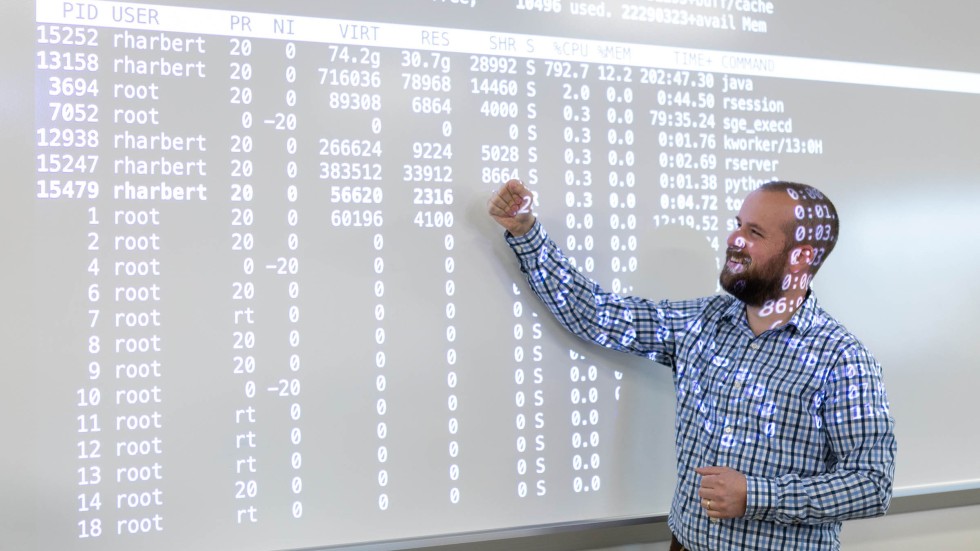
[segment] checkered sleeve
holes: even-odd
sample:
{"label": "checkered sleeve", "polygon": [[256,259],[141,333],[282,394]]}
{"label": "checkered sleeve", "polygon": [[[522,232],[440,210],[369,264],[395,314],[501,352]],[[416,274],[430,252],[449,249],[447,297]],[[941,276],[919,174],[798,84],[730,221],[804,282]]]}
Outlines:
{"label": "checkered sleeve", "polygon": [[789,474],[775,478],[748,477],[747,517],[793,524],[812,524],[883,515],[887,510],[892,492],[897,444],[894,435],[894,421],[890,414],[880,366],[861,344],[840,342],[839,354],[832,367],[824,372],[824,391],[812,406],[811,420],[826,439],[828,445],[827,472],[811,477]]}
{"label": "checkered sleeve", "polygon": [[[683,312],[678,312],[674,304],[665,301],[657,303],[644,299],[620,296],[606,291],[579,271],[548,236],[538,221],[526,235],[517,238],[507,233],[507,240],[518,257],[521,269],[532,289],[563,326],[579,337],[605,347],[644,356],[666,365],[673,365],[676,328],[682,326]],[[692,316],[696,309],[692,303],[690,308]]]}

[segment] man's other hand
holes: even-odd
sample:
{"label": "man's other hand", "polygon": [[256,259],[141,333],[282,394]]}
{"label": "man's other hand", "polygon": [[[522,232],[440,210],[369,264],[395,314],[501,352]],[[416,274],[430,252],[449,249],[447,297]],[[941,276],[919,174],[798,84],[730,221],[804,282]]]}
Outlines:
{"label": "man's other hand", "polygon": [[702,476],[701,485],[698,494],[700,498],[700,505],[705,509],[712,520],[728,518],[738,518],[745,515],[747,504],[747,481],[745,475],[728,467],[709,466],[695,469],[696,473]]}

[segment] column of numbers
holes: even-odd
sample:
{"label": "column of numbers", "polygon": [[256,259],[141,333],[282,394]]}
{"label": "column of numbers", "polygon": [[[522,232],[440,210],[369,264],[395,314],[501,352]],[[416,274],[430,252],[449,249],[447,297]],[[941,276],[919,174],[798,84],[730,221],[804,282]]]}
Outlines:
{"label": "column of numbers", "polygon": [[230,148],[231,158],[229,167],[231,212],[231,246],[238,268],[230,290],[233,306],[232,358],[233,372],[243,391],[243,405],[235,411],[236,433],[233,438],[235,449],[233,494],[237,508],[235,519],[238,524],[258,522],[257,496],[259,483],[257,478],[258,462],[254,453],[256,434],[253,428],[257,418],[255,404],[258,364],[255,352],[255,336],[256,312],[253,307],[256,296],[255,280],[255,260],[251,253],[254,243],[253,227],[255,223],[255,189],[252,183],[254,144],[252,132],[253,116],[251,109],[253,98],[251,57],[253,46],[249,39],[232,38],[229,42],[229,53],[232,60],[229,64],[229,101],[235,109],[235,133],[230,136]]}
{"label": "column of numbers", "polygon": [[381,112],[382,60],[380,51],[370,48],[329,45],[318,70],[319,82],[327,98],[334,124],[329,129],[330,133],[319,139],[319,178],[329,182],[330,222],[334,228],[372,228],[370,276],[367,280],[371,290],[373,347],[371,351],[374,368],[369,384],[377,391],[374,395],[376,448],[374,454],[376,486],[374,490],[378,511],[388,511],[392,504],[389,492],[389,440],[388,360],[387,351],[385,258],[384,211],[385,189],[381,184],[384,173]]}
{"label": "column of numbers", "polygon": [[719,231],[718,209],[719,205],[717,173],[718,161],[716,151],[715,117],[713,113],[716,103],[713,74],[645,69],[643,81],[655,84],[654,106],[650,113],[658,148],[657,165],[660,170],[659,180],[661,192],[656,201],[663,213],[654,216],[656,226],[679,225],[707,233],[715,250],[719,245],[716,235],[713,240],[710,235]]}
{"label": "column of numbers", "polygon": [[[514,471],[516,475],[516,495],[520,498],[531,496],[542,497],[548,492],[545,474],[547,469],[545,423],[545,349],[540,340],[543,335],[537,313],[532,309],[537,301],[526,302],[517,283],[512,285],[514,323],[512,333],[515,342],[513,350],[514,372],[514,422],[516,431]],[[481,145],[481,161],[490,167],[491,176],[497,162],[503,177],[517,176],[533,193],[532,203],[522,206],[522,210],[533,210],[537,198],[539,182],[539,149],[536,142],[539,136],[539,109],[547,109],[538,102],[543,99],[546,106],[549,102],[548,92],[540,93],[542,63],[536,59],[521,60],[510,57],[472,55],[470,67],[486,75],[500,76],[516,80],[518,86],[517,105],[517,117],[502,117],[506,123],[506,135],[499,145]],[[507,174],[513,168],[515,175]]]}
{"label": "column of numbers", "polygon": [[94,176],[98,156],[94,154],[100,142],[100,132],[95,126],[99,121],[99,108],[95,101],[99,94],[99,56],[93,49],[99,45],[100,35],[98,29],[53,25],[37,25],[36,70],[47,76],[42,97],[38,104],[36,139],[38,177],[35,197],[39,200],[70,202],[85,206],[88,229],[81,241],[88,254],[78,270],[85,278],[87,294],[86,308],[79,320],[88,327],[84,341],[79,343],[77,373],[81,372],[83,383],[76,390],[76,471],[78,520],[76,535],[82,539],[99,538],[103,533],[101,485],[103,481],[102,459],[103,441],[99,407],[102,401],[102,337],[99,333],[102,295],[99,279],[101,268],[99,253],[104,235],[99,230],[99,214],[96,206],[91,203],[99,197],[100,187]]}
{"label": "column of numbers", "polygon": [[606,109],[605,119],[606,127],[604,134],[606,149],[607,179],[609,183],[608,206],[611,212],[608,223],[610,232],[609,249],[611,253],[609,269],[612,276],[610,287],[614,293],[629,293],[633,288],[622,281],[629,281],[638,268],[638,261],[636,257],[638,216],[635,211],[637,204],[637,194],[634,186],[637,160],[634,147],[636,138],[634,129],[636,117],[632,82],[622,83],[608,80],[603,82],[602,93]]}
{"label": "column of numbers", "polygon": [[547,482],[544,477],[547,467],[544,452],[546,445],[544,432],[546,419],[544,409],[545,393],[543,384],[545,380],[544,349],[541,343],[543,332],[536,311],[526,311],[519,284],[512,284],[514,325],[513,334],[516,343],[514,349],[514,360],[517,365],[514,372],[516,414],[515,423],[517,434],[515,443],[517,484],[516,493],[521,499],[531,495],[541,497],[547,493]]}
{"label": "column of numbers", "polygon": [[573,350],[569,350],[569,356],[573,363],[568,374],[572,385],[570,400],[573,406],[571,422],[573,428],[571,441],[572,449],[571,464],[573,472],[572,487],[574,492],[598,491],[601,486],[601,477],[596,471],[600,466],[601,458],[598,448],[600,444],[600,434],[598,430],[599,418],[599,393],[598,382],[599,374],[597,366],[588,362],[586,357]]}
{"label": "column of numbers", "polygon": [[387,407],[386,393],[387,389],[387,377],[384,371],[387,363],[387,355],[384,346],[387,339],[383,313],[385,308],[384,299],[385,294],[384,267],[384,259],[381,255],[384,247],[384,235],[380,232],[373,236],[373,248],[378,256],[374,257],[374,267],[373,292],[376,299],[375,309],[376,315],[375,339],[376,347],[374,358],[374,364],[378,372],[375,378],[375,385],[378,395],[376,403],[376,411],[379,418],[376,429],[379,446],[377,452],[378,469],[377,474],[378,493],[377,502],[379,510],[387,511],[390,505],[390,499],[387,489],[389,482],[389,472],[386,467],[388,452],[385,442],[388,437],[388,425],[386,421]]}
{"label": "column of numbers", "polygon": [[[565,245],[572,263],[585,273],[591,274],[596,268],[594,258],[596,219],[594,214],[597,200],[593,179],[603,167],[596,155],[601,155],[600,143],[596,138],[596,128],[601,128],[602,121],[597,115],[595,93],[599,87],[595,83],[595,67],[557,64],[550,68],[551,74],[559,80],[561,93],[562,147],[562,168],[565,175],[564,200],[567,235]],[[582,359],[577,351],[570,349],[568,353],[573,362],[570,366],[571,444],[572,489],[576,492],[598,489],[598,475],[591,487],[587,479],[583,484],[581,469],[590,467],[590,461],[582,462],[582,449],[597,445],[598,434],[592,421],[597,421],[598,410],[593,406],[598,393],[596,387],[584,386],[595,382],[580,377],[577,359]],[[592,453],[598,459],[597,452]]]}
{"label": "column of numbers", "polygon": [[437,128],[436,135],[432,131],[419,133],[420,140],[413,142],[410,161],[403,165],[403,180],[412,186],[413,221],[418,227],[433,229],[441,235],[441,254],[437,257],[441,260],[443,271],[445,325],[443,346],[446,369],[448,457],[449,501],[454,505],[461,501],[460,481],[462,474],[458,460],[460,453],[458,435],[460,430],[458,385],[461,381],[457,370],[456,288],[455,272],[456,268],[454,224],[456,219],[451,205],[455,204],[452,139],[453,124],[449,117],[453,111],[452,95],[454,83],[451,77],[452,58],[438,52],[422,52],[405,50],[401,52],[400,77],[403,91],[410,96],[410,108],[415,116],[425,121],[429,129]]}
{"label": "column of numbers", "polygon": [[288,414],[291,421],[290,434],[289,466],[293,473],[290,482],[290,490],[294,497],[290,507],[291,516],[296,519],[303,517],[303,480],[301,472],[303,461],[301,445],[303,436],[301,427],[302,407],[299,401],[301,390],[301,381],[298,377],[301,365],[299,320],[301,316],[300,309],[300,264],[297,252],[300,246],[300,237],[297,231],[300,221],[298,209],[299,191],[295,181],[299,175],[299,168],[295,157],[298,150],[297,138],[294,134],[298,126],[296,116],[293,110],[297,105],[298,97],[295,85],[298,71],[294,63],[297,56],[297,47],[292,41],[285,45],[286,65],[284,69],[284,77],[287,83],[284,99],[287,110],[277,114],[277,119],[284,121],[276,127],[286,133],[285,148],[288,159],[284,172],[288,182],[285,193],[288,206],[285,217],[288,230],[285,241],[287,254],[277,258],[275,271],[278,275],[287,276],[286,291],[288,304],[286,313],[289,329],[287,339],[289,351],[287,364],[289,369],[288,375],[279,380],[276,388],[279,396],[290,398]]}
{"label": "column of numbers", "polygon": [[591,255],[595,245],[593,231],[595,223],[593,181],[594,170],[593,161],[593,110],[591,106],[593,87],[586,78],[591,67],[584,65],[574,66],[549,62],[546,73],[558,80],[561,92],[561,167],[564,185],[565,224],[567,231],[565,247],[571,261],[584,272],[591,273],[595,270],[594,259]]}
{"label": "column of numbers", "polygon": [[[537,153],[521,147],[522,134],[529,137],[536,134],[536,129],[531,121],[536,115],[536,105],[527,99],[534,86],[522,81],[524,76],[530,77],[533,72],[533,61],[528,61],[526,76],[517,58],[506,56],[470,55],[468,60],[467,89],[476,98],[478,107],[477,122],[481,129],[479,136],[480,183],[487,189],[494,189],[510,179],[520,178],[534,193],[537,186],[537,171],[530,168],[521,174],[521,163]],[[530,393],[526,388],[527,371],[523,367],[525,356],[531,355],[521,341],[523,337],[523,326],[520,319],[523,315],[525,305],[516,288],[512,306],[515,319],[513,356],[515,365],[514,378],[514,419],[516,432],[515,451],[516,494],[524,498],[529,491],[527,471],[530,457],[529,448],[533,443],[529,426],[531,416],[525,407]]]}

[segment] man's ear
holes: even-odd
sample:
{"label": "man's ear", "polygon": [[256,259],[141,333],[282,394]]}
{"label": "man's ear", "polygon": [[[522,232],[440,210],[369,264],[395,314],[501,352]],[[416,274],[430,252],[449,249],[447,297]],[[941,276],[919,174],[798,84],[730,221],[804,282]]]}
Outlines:
{"label": "man's ear", "polygon": [[789,269],[791,273],[797,273],[808,268],[813,263],[815,255],[814,248],[808,244],[804,244],[793,248],[789,254]]}

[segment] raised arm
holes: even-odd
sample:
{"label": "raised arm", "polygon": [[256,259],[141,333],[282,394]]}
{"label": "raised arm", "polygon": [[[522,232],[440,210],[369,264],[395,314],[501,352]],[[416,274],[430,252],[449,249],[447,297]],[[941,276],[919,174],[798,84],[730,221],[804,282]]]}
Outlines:
{"label": "raised arm", "polygon": [[673,365],[677,335],[687,329],[688,321],[698,316],[704,307],[704,301],[659,302],[607,292],[599,284],[582,274],[563,253],[530,211],[532,194],[521,182],[512,180],[502,186],[488,202],[488,213],[509,232],[507,241],[515,253],[532,290],[564,327],[582,339],[610,348],[648,357],[662,364]]}

